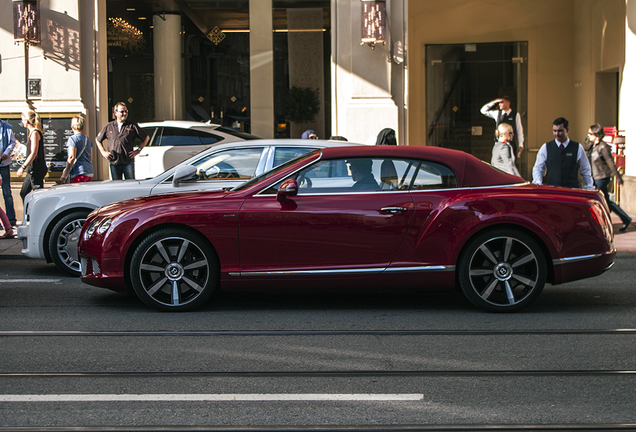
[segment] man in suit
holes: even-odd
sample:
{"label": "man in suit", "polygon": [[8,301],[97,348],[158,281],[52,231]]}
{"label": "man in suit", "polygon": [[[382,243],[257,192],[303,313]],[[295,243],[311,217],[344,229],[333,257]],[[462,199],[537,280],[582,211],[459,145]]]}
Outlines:
{"label": "man in suit", "polygon": [[580,143],[570,140],[568,136],[569,128],[569,123],[565,118],[559,117],[553,123],[553,134],[555,139],[543,144],[538,153],[533,170],[533,183],[540,185],[543,184],[543,177],[547,170],[547,177],[546,184],[550,185],[574,188],[579,188],[579,183],[578,177],[579,171],[585,183],[585,189],[591,190],[595,188],[592,177],[590,164],[583,147]]}
{"label": "man in suit", "polygon": [[504,96],[485,104],[480,111],[483,115],[493,118],[496,121],[495,130],[500,124],[505,123],[510,125],[513,127],[514,137],[510,144],[512,145],[516,158],[519,158],[524,148],[524,138],[523,129],[519,113],[511,109],[511,101],[509,96]]}

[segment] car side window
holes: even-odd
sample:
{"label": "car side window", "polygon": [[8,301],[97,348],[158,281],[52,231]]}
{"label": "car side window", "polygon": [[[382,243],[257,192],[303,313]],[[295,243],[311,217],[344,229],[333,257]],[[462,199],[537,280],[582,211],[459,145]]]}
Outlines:
{"label": "car side window", "polygon": [[434,162],[426,161],[422,161],[420,165],[412,185],[412,190],[424,190],[450,188],[457,188],[457,180],[453,172],[448,167]]}
{"label": "car side window", "polygon": [[[380,192],[391,191],[408,190],[419,165],[418,161],[405,159],[383,158],[352,158],[348,159],[328,160],[320,161],[306,168],[295,175],[299,187],[298,194],[343,193],[352,193],[376,191]],[[265,193],[275,193],[277,187],[266,190]]]}
{"label": "car side window", "polygon": [[255,147],[251,148],[235,149],[216,152],[206,156],[193,164],[196,168],[196,174],[187,182],[196,181],[214,181],[232,179],[248,180],[254,177],[256,169],[264,151],[264,147]]}
{"label": "car side window", "polygon": [[312,151],[316,148],[284,147],[276,147],[274,153],[273,168],[274,168],[284,163],[297,157]]}
{"label": "car side window", "polygon": [[155,144],[157,146],[183,146],[202,145],[201,139],[199,137],[199,132],[191,129],[185,129],[168,127],[164,127],[160,136],[156,139]]}
{"label": "car side window", "polygon": [[210,145],[221,141],[225,138],[210,133],[199,131],[198,130],[198,135],[200,140],[203,145]]}
{"label": "car side window", "polygon": [[158,127],[146,127],[142,128],[150,138],[148,142],[147,146],[154,146],[156,141],[160,135],[160,128]]}

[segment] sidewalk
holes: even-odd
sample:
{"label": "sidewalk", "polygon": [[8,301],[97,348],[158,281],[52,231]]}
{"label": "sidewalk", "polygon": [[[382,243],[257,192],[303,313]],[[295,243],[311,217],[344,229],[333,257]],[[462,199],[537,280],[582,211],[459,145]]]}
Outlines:
{"label": "sidewalk", "polygon": [[[16,214],[17,225],[21,225],[23,216],[23,203],[20,195],[20,191],[22,186],[22,182],[18,182],[12,181],[11,184],[12,193],[14,201],[14,206]],[[22,245],[20,241],[14,238],[9,240],[0,240],[0,255],[17,255],[21,256]],[[45,181],[45,187],[50,187],[55,185],[55,182],[51,182]],[[0,195],[0,205],[4,210],[4,201]]]}
{"label": "sidewalk", "polygon": [[[612,221],[614,229],[616,247],[618,252],[629,252],[636,253],[636,216],[630,215],[634,220],[626,232],[622,233],[618,231],[622,224],[621,220],[613,213],[611,213]],[[0,255],[21,255],[21,242],[15,238],[10,240],[0,240]],[[20,195],[21,183],[16,182],[12,182],[12,189],[18,226],[22,223],[23,210],[22,201]],[[50,187],[54,185],[54,182],[46,182],[44,187]],[[4,209],[4,202],[1,203]]]}

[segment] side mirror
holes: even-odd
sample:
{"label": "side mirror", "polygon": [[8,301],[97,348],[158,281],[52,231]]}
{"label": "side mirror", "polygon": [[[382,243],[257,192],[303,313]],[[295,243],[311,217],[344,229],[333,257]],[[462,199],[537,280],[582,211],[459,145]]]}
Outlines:
{"label": "side mirror", "polygon": [[181,166],[176,169],[173,176],[172,184],[174,187],[178,187],[180,182],[190,178],[196,174],[196,168],[192,165],[184,165],[186,166]]}
{"label": "side mirror", "polygon": [[289,197],[296,196],[298,192],[298,184],[296,180],[292,178],[289,178],[281,183],[278,189],[277,196],[277,200],[280,202],[284,202]]}

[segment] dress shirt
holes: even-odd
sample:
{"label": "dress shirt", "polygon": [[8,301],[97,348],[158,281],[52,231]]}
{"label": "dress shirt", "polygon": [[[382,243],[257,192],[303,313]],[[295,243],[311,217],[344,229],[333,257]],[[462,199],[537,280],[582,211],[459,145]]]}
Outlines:
{"label": "dress shirt", "polygon": [[[521,122],[521,118],[519,112],[517,112],[516,117],[516,124],[515,128],[517,133],[517,141],[519,149],[524,147],[524,138],[523,127]],[[498,116],[499,110],[490,110],[493,103],[489,102],[482,107],[480,111],[485,116],[493,118],[496,122],[498,120]],[[509,110],[503,112],[508,115],[513,110],[509,109]]]}
{"label": "dress shirt", "polygon": [[[585,189],[590,190],[595,189],[591,171],[591,167],[583,147],[580,143],[579,146],[577,156],[577,161],[581,175],[585,183]],[[533,168],[533,183],[539,185],[543,184],[543,176],[546,172],[547,158],[547,143],[544,143],[539,150],[535,164]],[[564,143],[561,143],[557,140],[555,141],[559,147],[562,144],[566,147],[570,143],[569,137]]]}

